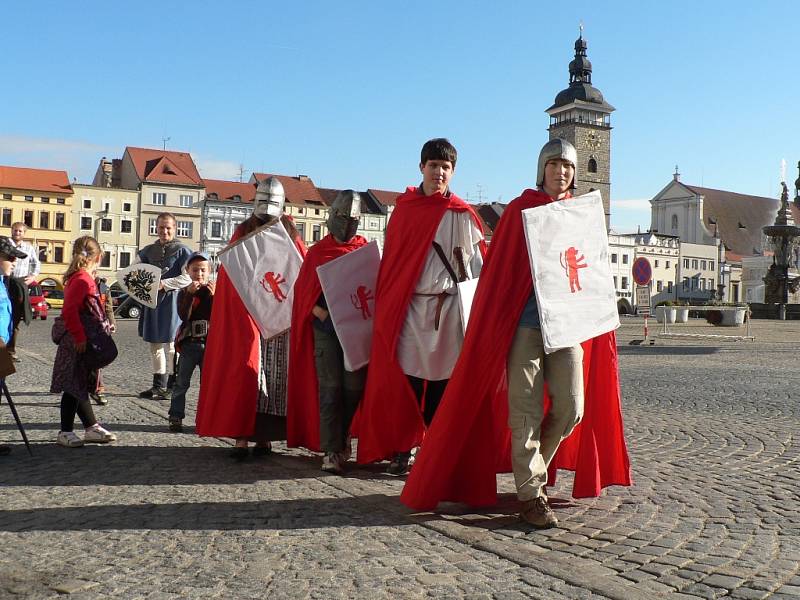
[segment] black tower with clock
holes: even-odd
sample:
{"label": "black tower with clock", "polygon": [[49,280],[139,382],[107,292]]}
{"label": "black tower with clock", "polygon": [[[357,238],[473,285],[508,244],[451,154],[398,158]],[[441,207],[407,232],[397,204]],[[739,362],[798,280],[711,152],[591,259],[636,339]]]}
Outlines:
{"label": "black tower with clock", "polygon": [[575,56],[569,65],[570,80],[569,87],[558,93],[552,106],[546,110],[550,118],[549,134],[551,139],[557,137],[570,141],[576,148],[579,160],[576,196],[594,190],[599,190],[602,194],[607,230],[610,223],[610,153],[611,131],[610,114],[616,109],[605,101],[601,92],[591,84],[592,66],[587,57],[587,43],[582,37],[582,32],[575,44]]}

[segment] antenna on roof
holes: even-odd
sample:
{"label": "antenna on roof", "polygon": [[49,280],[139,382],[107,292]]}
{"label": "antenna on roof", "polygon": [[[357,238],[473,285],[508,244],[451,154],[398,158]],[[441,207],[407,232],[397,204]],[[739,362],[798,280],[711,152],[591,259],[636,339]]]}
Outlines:
{"label": "antenna on roof", "polygon": [[171,140],[171,137],[164,137],[163,139],[162,137],[163,146],[163,150],[166,150],[166,143]]}
{"label": "antenna on roof", "polygon": [[240,162],[239,169],[239,182],[242,183],[244,179],[244,175],[246,171],[243,164],[241,163]]}

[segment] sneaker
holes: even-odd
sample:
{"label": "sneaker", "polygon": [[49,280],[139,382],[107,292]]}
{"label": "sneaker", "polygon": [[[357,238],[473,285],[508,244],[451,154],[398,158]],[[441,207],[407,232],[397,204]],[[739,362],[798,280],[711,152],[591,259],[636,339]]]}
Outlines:
{"label": "sneaker", "polygon": [[169,431],[179,433],[183,432],[182,419],[174,416],[169,416]]}
{"label": "sneaker", "polygon": [[64,447],[75,448],[84,446],[84,441],[76,434],[72,431],[66,432],[62,431],[58,433],[57,442],[58,444]]}
{"label": "sneaker", "polygon": [[116,435],[103,428],[100,424],[96,424],[85,430],[84,443],[109,443],[117,440]]}
{"label": "sneaker", "polygon": [[323,456],[321,470],[327,472],[339,475],[343,474],[343,468],[341,460],[341,456],[337,453],[327,453]]}
{"label": "sneaker", "polygon": [[89,397],[98,405],[108,405],[108,400],[102,392],[95,392],[93,393],[89,393]]}
{"label": "sneaker", "polygon": [[549,505],[546,497],[541,496],[524,502],[520,514],[521,519],[539,529],[543,529],[555,527],[559,522]]}
{"label": "sneaker", "polygon": [[397,453],[392,460],[386,470],[386,473],[393,476],[401,476],[408,473],[410,453]]}

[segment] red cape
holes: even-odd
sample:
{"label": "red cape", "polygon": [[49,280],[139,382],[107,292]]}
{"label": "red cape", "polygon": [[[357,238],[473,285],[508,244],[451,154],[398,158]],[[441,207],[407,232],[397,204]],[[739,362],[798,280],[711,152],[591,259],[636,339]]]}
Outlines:
{"label": "red cape", "polygon": [[[217,277],[209,330],[203,362],[202,375],[196,418],[196,433],[201,436],[238,438],[249,437],[254,433],[258,392],[258,380],[260,368],[260,331],[246,309],[224,268],[220,265]],[[229,243],[233,243],[243,235],[245,222],[237,226]],[[298,237],[294,242],[303,257],[307,251],[302,241]]]}
{"label": "red cape", "polygon": [[[421,412],[412,389],[396,358],[397,341],[405,320],[411,296],[421,273],[440,222],[446,210],[469,213],[478,228],[483,231],[481,222],[471,206],[453,194],[448,197],[438,194],[425,196],[417,192],[416,188],[410,187],[398,198],[386,232],[385,244],[377,281],[373,336],[367,380],[359,420],[359,440],[357,458],[359,463],[369,463],[389,458],[397,452],[407,451],[420,443],[424,428]],[[485,253],[485,244],[481,243],[481,251]]]}
{"label": "red cape", "polygon": [[[551,202],[549,195],[531,190],[526,191],[506,208],[494,233],[473,302],[470,321],[460,357],[401,496],[402,503],[418,510],[431,510],[441,501],[460,502],[475,506],[496,504],[496,473],[510,471],[510,431],[507,424],[508,416],[506,361],[520,316],[532,290],[532,282],[520,211]],[[611,332],[584,342],[585,408],[583,420],[562,444],[550,466],[549,484],[553,484],[556,468],[575,470],[573,497],[598,496],[602,488],[611,485],[630,485],[630,466],[623,432],[615,334]]]}
{"label": "red cape", "polygon": [[361,236],[356,236],[346,243],[340,244],[329,234],[309,250],[295,283],[291,325],[287,409],[287,446],[292,447],[302,446],[313,451],[320,451],[319,405],[318,386],[314,354],[313,316],[311,312],[322,290],[317,271],[317,267],[361,247],[368,242]]}

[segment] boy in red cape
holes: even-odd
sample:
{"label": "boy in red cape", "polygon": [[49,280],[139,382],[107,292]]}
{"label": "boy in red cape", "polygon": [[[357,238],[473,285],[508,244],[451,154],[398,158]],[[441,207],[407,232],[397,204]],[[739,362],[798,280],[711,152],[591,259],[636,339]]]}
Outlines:
{"label": "boy in red cape", "polygon": [[457,501],[480,507],[496,503],[496,473],[513,469],[518,496],[522,503],[521,518],[539,529],[558,524],[544,490],[549,470],[552,485],[557,467],[575,470],[573,497],[597,496],[608,485],[630,485],[630,468],[622,424],[615,335],[611,332],[545,356],[520,211],[556,201],[566,201],[574,184],[577,156],[574,147],[563,139],[553,139],[540,152],[536,191],[527,189],[506,208],[495,232],[473,303],[465,344],[433,426],[429,431],[400,499],[415,510],[431,510],[441,501]]}
{"label": "boy in red cape", "polygon": [[410,187],[398,198],[386,232],[384,251],[377,280],[373,336],[368,377],[359,420],[358,462],[365,463],[393,458],[386,473],[399,476],[407,472],[410,450],[421,443],[424,426],[430,425],[460,351],[463,335],[456,283],[479,275],[485,248],[481,223],[471,206],[449,191],[449,181],[455,169],[458,152],[447,139],[437,138],[424,143],[419,167],[424,179],[419,188]]}
{"label": "boy in red cape", "polygon": [[[277,336],[268,342],[263,342],[258,328],[248,312],[224,268],[219,268],[211,317],[214,324],[208,333],[196,418],[196,433],[201,436],[236,438],[236,445],[231,454],[234,459],[240,461],[249,457],[248,440],[256,441],[252,456],[266,456],[270,451],[270,441],[285,439],[285,409],[282,416],[274,407],[279,398],[268,398],[268,393],[277,396],[273,391],[285,391],[284,348],[289,339],[287,333]],[[301,254],[305,255],[306,249],[289,216],[282,214],[286,196],[278,178],[271,177],[259,184],[256,194],[253,215],[238,225],[231,239],[231,243],[259,228],[276,222],[280,219]],[[268,355],[271,343],[273,356]]]}
{"label": "boy in red cape", "polygon": [[287,409],[287,445],[291,447],[301,446],[324,453],[322,464],[323,471],[341,474],[350,454],[348,437],[352,420],[362,396],[366,374],[366,366],[351,373],[345,369],[342,347],[328,313],[328,308],[317,272],[317,267],[364,246],[367,242],[364,237],[356,235],[361,213],[361,196],[352,190],[342,190],[331,205],[327,225],[329,233],[308,251],[295,284],[291,331]]}

